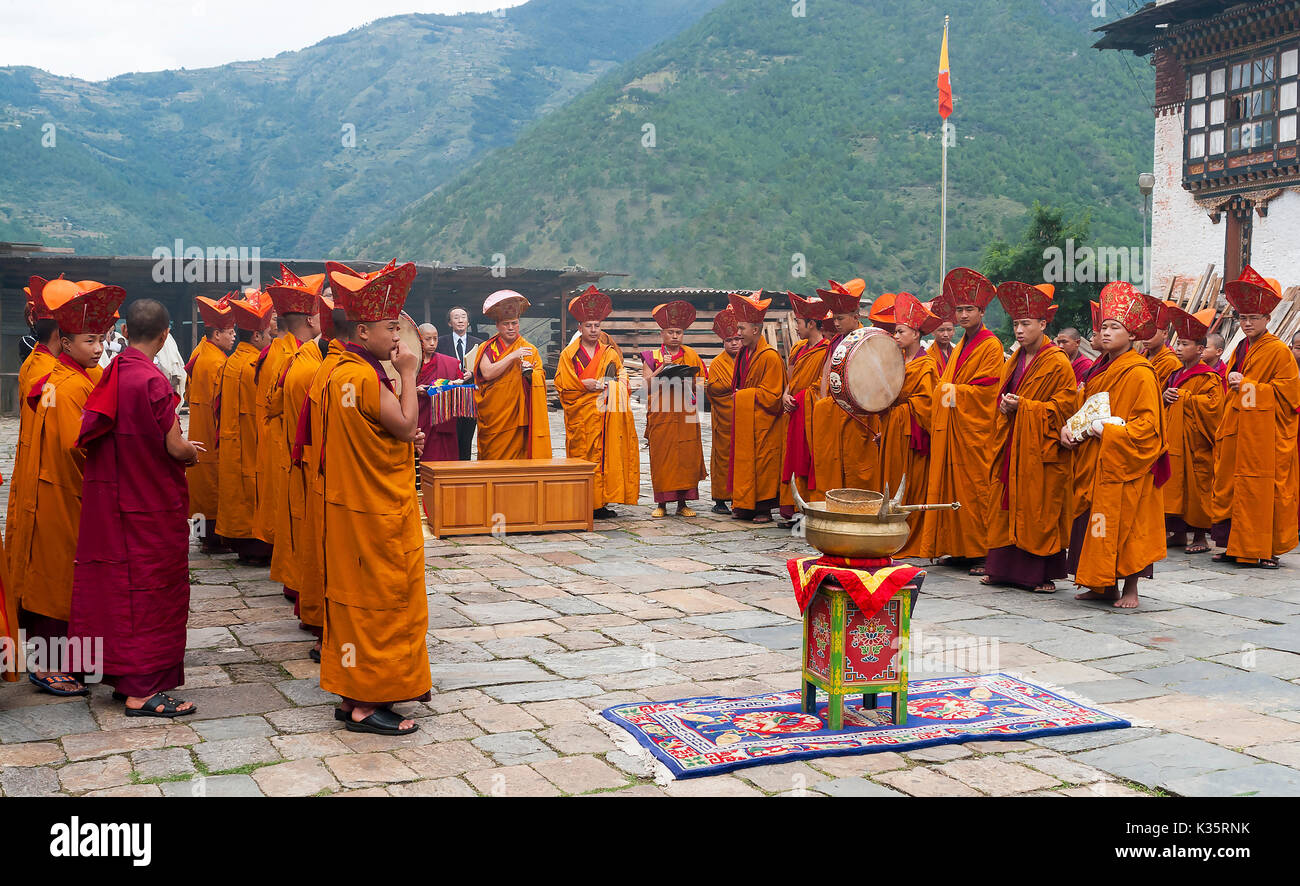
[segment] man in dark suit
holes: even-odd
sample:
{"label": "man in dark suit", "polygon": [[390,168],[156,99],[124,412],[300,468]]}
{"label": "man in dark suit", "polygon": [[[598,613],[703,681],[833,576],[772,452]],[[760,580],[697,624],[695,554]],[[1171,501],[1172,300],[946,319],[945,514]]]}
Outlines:
{"label": "man in dark suit", "polygon": [[[458,360],[463,370],[472,370],[471,353],[476,346],[482,343],[483,339],[473,335],[469,328],[469,314],[463,306],[457,306],[448,311],[447,319],[450,330],[449,334],[438,337],[437,352],[450,356]],[[470,460],[477,423],[477,418],[457,418],[457,437],[459,460]]]}

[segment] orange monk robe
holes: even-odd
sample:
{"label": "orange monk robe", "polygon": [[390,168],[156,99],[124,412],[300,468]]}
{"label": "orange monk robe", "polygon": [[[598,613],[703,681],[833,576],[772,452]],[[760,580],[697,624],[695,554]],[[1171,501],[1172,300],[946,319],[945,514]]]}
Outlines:
{"label": "orange monk robe", "polygon": [[708,364],[706,389],[710,412],[711,434],[711,447],[709,469],[711,480],[711,497],[719,502],[732,499],[730,468],[733,417],[733,398],[732,391],[734,368],[734,358],[723,350]]}
{"label": "orange monk robe", "polygon": [[951,344],[947,352],[939,346],[939,342],[935,341],[926,349],[926,353],[935,361],[937,375],[942,375],[952,351]]}
{"label": "orange monk robe", "polygon": [[321,689],[361,703],[392,703],[425,697],[431,690],[431,673],[426,642],[428,607],[424,576],[424,542],[415,483],[413,443],[398,440],[386,431],[380,421],[380,385],[376,362],[349,346],[340,355],[324,386],[322,431],[324,507],[322,545],[325,561],[325,612],[320,679]]}
{"label": "orange monk robe", "polygon": [[25,482],[32,494],[23,496],[20,510],[7,516],[13,531],[13,545],[8,549],[10,573],[18,606],[24,611],[65,622],[69,621],[75,553],[80,520],[84,451],[76,447],[84,404],[95,384],[85,370],[66,357],[60,357],[48,378],[31,417],[31,446],[22,469],[28,472]]}
{"label": "orange monk robe", "polygon": [[[1018,351],[1005,363],[996,391],[1019,396],[1018,408],[1009,416],[996,411],[992,441],[993,455],[990,493],[987,510],[989,552],[1012,547],[1036,558],[1060,557],[1058,561],[1041,566],[1055,574],[1043,575],[1025,573],[1023,582],[1017,582],[1016,567],[1031,570],[1035,567],[1014,555],[989,560],[985,570],[994,577],[1033,587],[1065,576],[1065,560],[1074,514],[1070,487],[1073,480],[1072,452],[1059,443],[1064,424],[1083,406],[1072,364],[1062,349],[1043,336],[1035,356],[1023,365]],[[1007,574],[993,574],[997,570],[1003,562],[1009,569]]]}
{"label": "orange monk robe", "polygon": [[1269,332],[1252,343],[1242,340],[1228,361],[1228,373],[1241,372],[1244,378],[1238,392],[1229,390],[1224,413],[1216,435],[1213,516],[1216,542],[1223,544],[1226,535],[1226,554],[1231,557],[1252,560],[1273,558],[1297,546],[1297,416],[1300,394],[1296,360],[1285,343]]}
{"label": "orange monk robe", "polygon": [[1166,405],[1166,432],[1171,474],[1170,479],[1162,488],[1167,528],[1172,532],[1182,532],[1189,529],[1211,529],[1214,485],[1214,438],[1223,414],[1225,399],[1224,379],[1209,366],[1199,362],[1189,370],[1181,368],[1170,377],[1165,386],[1179,390],[1179,399]]}
{"label": "orange monk robe", "polygon": [[[699,416],[689,380],[652,379],[648,390],[645,435],[648,442],[652,487],[656,503],[695,500],[698,496],[698,483],[708,477],[704,460]],[[698,384],[708,380],[704,365],[696,351],[684,345],[670,360],[661,347],[642,353],[643,361],[653,371],[665,362],[694,366],[699,371],[694,381]]]}
{"label": "orange monk robe", "polygon": [[[478,460],[535,458],[548,460],[552,455],[547,408],[545,373],[537,348],[520,336],[510,347],[503,346],[499,334],[479,346],[474,364],[476,388],[475,399],[478,421]],[[521,347],[532,348],[532,355],[525,361],[533,367],[530,383],[526,383],[520,365],[512,365],[500,376],[490,381],[484,378],[479,368],[485,354],[495,363]]]}
{"label": "orange monk robe", "polygon": [[[906,363],[903,386],[894,402],[882,416],[881,463],[882,486],[887,483],[892,497],[906,476],[903,504],[925,503],[930,447],[929,431],[932,419],[934,390],[939,375],[934,360],[927,352],[919,351],[915,357]],[[907,543],[895,556],[902,557],[917,556],[920,539],[921,513],[914,513],[907,518],[911,529]]]}
{"label": "orange monk robe", "polygon": [[247,342],[240,342],[224,366],[220,391],[218,473],[220,506],[216,526],[216,533],[227,538],[250,539],[254,537],[253,519],[257,508],[256,468],[259,431],[256,413],[255,363],[259,355],[257,349]]}
{"label": "orange monk robe", "polygon": [[820,383],[824,362],[829,350],[829,339],[823,338],[811,349],[804,340],[798,343],[790,355],[788,389],[797,406],[788,416],[780,499],[783,509],[794,508],[794,499],[789,486],[790,479],[794,480],[803,499],[811,502],[810,480],[813,489],[817,490],[815,461],[813,411],[820,392]]}
{"label": "orange monk robe", "polygon": [[1182,363],[1167,345],[1162,345],[1158,351],[1153,353],[1149,352],[1145,355],[1148,360],[1156,371],[1158,383],[1162,392],[1170,376],[1182,368]]}
{"label": "orange monk robe", "polygon": [[300,561],[297,605],[300,620],[309,626],[320,628],[324,625],[325,603],[325,565],[323,545],[325,499],[321,468],[321,453],[318,441],[323,440],[323,408],[325,385],[345,350],[344,343],[338,339],[330,340],[328,352],[315,369],[307,389],[306,418],[299,414],[298,433],[293,454],[295,465],[303,471],[305,489],[303,539],[295,548]]}
{"label": "orange monk robe", "polygon": [[760,338],[751,354],[748,348],[741,349],[733,375],[733,422],[731,438],[731,486],[733,506],[746,512],[778,506],[787,421],[782,404],[786,381],[785,364],[777,350]]}
{"label": "orange monk robe", "polygon": [[254,536],[268,543],[274,543],[275,509],[281,498],[282,490],[277,488],[285,476],[287,453],[281,444],[284,439],[283,410],[283,391],[279,384],[286,361],[300,347],[300,343],[292,333],[287,332],[267,345],[266,356],[255,369],[256,395],[256,410],[259,433],[256,476],[258,495],[258,509],[254,516]]}
{"label": "orange monk robe", "polygon": [[198,453],[198,463],[185,470],[189,493],[189,513],[203,515],[208,534],[215,532],[215,525],[219,511],[218,472],[217,419],[214,408],[221,381],[221,375],[227,358],[227,354],[205,337],[194,350],[187,365],[188,380],[186,391],[189,401],[189,429],[186,438],[203,444],[205,449]]}
{"label": "orange monk robe", "polygon": [[[306,517],[309,475],[304,464],[294,464],[290,456],[296,436],[302,409],[308,398],[308,389],[322,361],[320,348],[314,340],[304,344],[288,357],[278,385],[281,403],[280,437],[276,444],[275,463],[284,476],[272,487],[278,503],[273,507],[275,543],[270,568],[270,579],[292,590],[297,590],[303,585],[303,568],[306,561],[305,549],[310,543]],[[320,622],[307,622],[304,617],[303,622],[316,627],[322,627]]]}
{"label": "orange monk robe", "polygon": [[1084,381],[1083,401],[1103,391],[1109,392],[1111,415],[1124,419],[1125,425],[1104,425],[1102,437],[1088,436],[1074,451],[1073,520],[1069,558],[1078,585],[1090,588],[1110,588],[1128,577],[1142,574],[1166,555],[1162,495],[1155,477],[1164,462],[1164,415],[1153,366],[1133,349],[1111,361],[1103,354]]}
{"label": "orange monk robe", "polygon": [[[27,482],[28,473],[25,467],[25,457],[31,446],[31,420],[37,400],[30,400],[29,396],[35,382],[48,376],[58,363],[58,358],[42,344],[38,344],[20,367],[18,375],[19,431],[14,463],[9,482],[7,514],[12,515],[28,507],[30,503],[23,503],[24,496],[31,496],[32,490]],[[11,515],[6,524],[5,543],[6,550],[12,549],[13,540],[13,520]]]}
{"label": "orange monk robe", "polygon": [[[554,384],[564,410],[567,457],[591,461],[596,465],[593,490],[593,508],[598,509],[609,503],[636,504],[639,492],[639,453],[633,416],[630,410],[629,383],[621,354],[616,348],[598,344],[594,355],[588,355],[580,339],[573,342],[560,353]],[[583,379],[600,380],[612,369],[615,377],[601,391],[589,391],[582,384]]]}
{"label": "orange monk robe", "polygon": [[934,400],[927,496],[927,503],[961,502],[959,510],[937,510],[924,512],[919,557],[934,558],[944,555],[960,558],[981,558],[988,551],[986,518],[993,456],[993,433],[999,392],[998,383],[1005,362],[1001,343],[990,331],[983,327],[973,337],[966,332],[939,377]]}

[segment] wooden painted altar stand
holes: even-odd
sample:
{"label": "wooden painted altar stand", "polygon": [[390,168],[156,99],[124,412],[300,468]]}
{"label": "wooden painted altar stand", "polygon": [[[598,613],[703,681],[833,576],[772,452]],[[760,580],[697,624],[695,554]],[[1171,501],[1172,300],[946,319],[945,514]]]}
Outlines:
{"label": "wooden painted altar stand", "polygon": [[594,463],[579,459],[554,458],[550,459],[528,459],[421,462],[420,467],[421,491],[426,518],[434,537],[552,531],[592,530],[594,526]]}

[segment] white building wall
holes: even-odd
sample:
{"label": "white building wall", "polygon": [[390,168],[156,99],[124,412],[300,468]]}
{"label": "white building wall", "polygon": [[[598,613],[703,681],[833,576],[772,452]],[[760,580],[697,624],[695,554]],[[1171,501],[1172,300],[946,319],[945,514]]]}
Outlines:
{"label": "white building wall", "polygon": [[1226,220],[1215,225],[1182,185],[1183,159],[1183,112],[1181,108],[1175,112],[1163,114],[1155,118],[1155,166],[1156,185],[1153,194],[1151,284],[1148,292],[1164,299],[1174,277],[1189,278],[1193,286],[1211,262],[1217,274],[1223,273]]}
{"label": "white building wall", "polygon": [[1277,279],[1284,288],[1300,284],[1300,193],[1293,191],[1284,191],[1267,204],[1267,218],[1255,216],[1251,248],[1251,265],[1264,276]]}

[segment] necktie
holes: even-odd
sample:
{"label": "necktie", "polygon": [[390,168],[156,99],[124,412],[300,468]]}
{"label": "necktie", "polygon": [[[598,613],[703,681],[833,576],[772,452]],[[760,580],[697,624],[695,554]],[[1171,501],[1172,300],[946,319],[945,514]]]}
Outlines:
{"label": "necktie", "polygon": [[457,337],[455,340],[458,359],[462,370],[465,368],[465,358],[463,342],[461,338]]}

